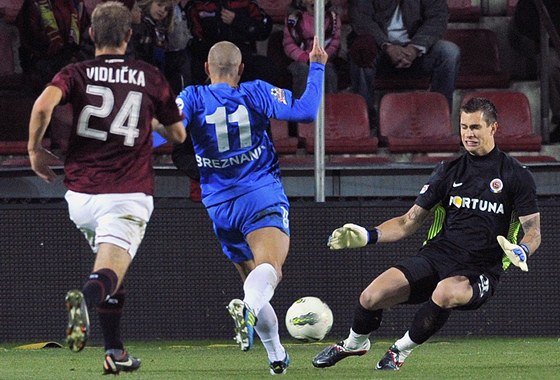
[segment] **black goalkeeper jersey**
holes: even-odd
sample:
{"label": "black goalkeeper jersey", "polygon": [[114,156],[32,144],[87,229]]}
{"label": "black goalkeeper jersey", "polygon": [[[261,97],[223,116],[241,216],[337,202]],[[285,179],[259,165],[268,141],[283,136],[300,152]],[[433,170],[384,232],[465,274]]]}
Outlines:
{"label": "black goalkeeper jersey", "polygon": [[501,273],[503,252],[495,239],[499,234],[515,240],[519,226],[518,217],[538,213],[535,181],[529,170],[515,159],[495,147],[490,153],[484,156],[476,156],[466,153],[452,161],[439,164],[421,190],[415,203],[425,209],[436,209],[434,222],[426,245],[435,248],[445,256],[468,267],[481,268],[499,275]]}

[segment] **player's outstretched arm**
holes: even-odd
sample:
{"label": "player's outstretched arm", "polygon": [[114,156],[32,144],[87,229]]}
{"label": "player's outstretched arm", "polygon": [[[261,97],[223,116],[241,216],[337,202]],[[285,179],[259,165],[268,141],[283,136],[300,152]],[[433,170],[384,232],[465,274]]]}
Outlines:
{"label": "player's outstretched arm", "polygon": [[358,248],[366,246],[368,244],[374,244],[377,240],[377,230],[370,231],[363,227],[355,224],[348,223],[341,227],[334,230],[328,240],[327,245],[331,250],[350,248]]}
{"label": "player's outstretched arm", "polygon": [[30,117],[29,128],[29,137],[27,147],[32,169],[38,176],[47,182],[54,182],[56,175],[53,170],[49,167],[49,162],[58,157],[42,147],[42,142],[44,135],[52,117],[53,110],[60,102],[62,98],[62,92],[58,87],[52,86],[48,86],[41,94],[34,103]]}
{"label": "player's outstretched arm", "polygon": [[339,249],[364,247],[368,244],[373,244],[379,242],[394,242],[412,234],[420,227],[428,216],[430,212],[415,204],[411,208],[406,214],[388,220],[371,230],[355,224],[347,224],[334,230],[328,240],[327,246],[334,250]]}

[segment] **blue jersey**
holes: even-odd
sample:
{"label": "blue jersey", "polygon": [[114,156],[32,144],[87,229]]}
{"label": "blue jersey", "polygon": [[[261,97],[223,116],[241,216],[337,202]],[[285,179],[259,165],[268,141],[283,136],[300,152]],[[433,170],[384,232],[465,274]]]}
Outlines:
{"label": "blue jersey", "polygon": [[193,142],[200,178],[203,202],[207,207],[229,200],[256,189],[279,181],[280,176],[277,155],[270,139],[266,132],[269,125],[269,118],[299,122],[312,122],[316,117],[322,92],[324,65],[316,62],[310,65],[307,88],[300,99],[293,99],[290,91],[278,88],[266,82],[258,80],[242,83],[236,88],[224,83],[201,86],[189,86],[180,93],[176,100],[184,116],[184,123]]}

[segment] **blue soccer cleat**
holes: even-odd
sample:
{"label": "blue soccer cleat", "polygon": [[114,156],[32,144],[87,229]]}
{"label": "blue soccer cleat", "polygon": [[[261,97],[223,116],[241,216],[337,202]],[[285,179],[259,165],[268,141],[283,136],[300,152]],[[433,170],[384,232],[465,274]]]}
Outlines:
{"label": "blue soccer cleat", "polygon": [[239,344],[242,351],[247,351],[251,349],[253,345],[254,329],[257,319],[253,313],[241,299],[233,299],[227,307],[228,310],[235,323],[235,335],[234,340]]}

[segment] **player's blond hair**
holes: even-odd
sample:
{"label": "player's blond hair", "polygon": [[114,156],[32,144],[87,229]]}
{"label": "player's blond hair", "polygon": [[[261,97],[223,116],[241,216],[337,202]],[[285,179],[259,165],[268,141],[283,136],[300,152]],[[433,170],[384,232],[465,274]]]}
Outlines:
{"label": "player's blond hair", "polygon": [[116,48],[120,46],[131,29],[131,13],[129,9],[120,2],[114,1],[107,1],[96,6],[92,14],[91,21],[91,26],[93,33],[93,42],[97,48]]}

